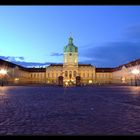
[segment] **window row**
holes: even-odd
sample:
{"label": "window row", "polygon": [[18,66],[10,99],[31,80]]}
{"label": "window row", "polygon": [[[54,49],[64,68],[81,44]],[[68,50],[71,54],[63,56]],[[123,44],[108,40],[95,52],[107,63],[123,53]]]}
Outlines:
{"label": "window row", "polygon": [[18,77],[28,77],[28,73],[20,71],[15,71],[17,72],[12,72],[8,73],[9,76]]}
{"label": "window row", "polygon": [[53,77],[51,78],[56,77],[60,76],[57,72],[56,74],[54,73],[49,73],[48,72],[47,77]]}
{"label": "window row", "polygon": [[71,78],[72,77],[76,77],[77,73],[76,71],[71,72],[73,71],[65,71],[65,77],[69,77],[68,76]]}
{"label": "window row", "polygon": [[32,75],[31,73],[31,78],[43,78],[45,75],[41,73],[33,73]]}
{"label": "window row", "polygon": [[106,77],[111,78],[111,74],[105,73],[101,73],[103,74],[98,74],[97,78],[98,77],[103,78],[108,78]]}
{"label": "window row", "polygon": [[84,78],[87,77],[87,78],[92,77],[93,77],[93,73],[79,73],[79,77],[80,76]]}
{"label": "window row", "polygon": [[[65,71],[64,74],[65,77],[69,77],[69,78],[78,76],[78,73],[75,71]],[[79,76],[84,77],[82,78],[89,77],[93,77],[94,76],[93,73],[79,73]],[[60,75],[58,73],[54,74],[56,73],[47,73],[47,77],[59,77]]]}

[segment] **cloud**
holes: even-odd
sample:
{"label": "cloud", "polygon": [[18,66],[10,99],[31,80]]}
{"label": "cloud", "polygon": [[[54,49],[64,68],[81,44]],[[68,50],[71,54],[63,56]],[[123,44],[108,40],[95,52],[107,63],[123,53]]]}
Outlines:
{"label": "cloud", "polygon": [[47,66],[51,64],[53,64],[53,62],[46,62],[42,63],[36,62],[27,62],[23,60],[25,60],[24,57],[20,56],[22,57],[7,56],[0,56],[0,59],[2,59],[13,63],[24,67],[43,67]]}
{"label": "cloud", "polygon": [[64,54],[62,53],[57,53],[53,52],[53,54],[52,52],[50,56],[62,56]]}
{"label": "cloud", "polygon": [[47,66],[54,63],[51,62],[46,62],[42,63],[36,62],[26,62],[22,61],[24,62],[19,61],[15,61],[14,63],[25,67],[43,67]]}
{"label": "cloud", "polygon": [[[134,42],[130,40],[126,40],[128,41],[121,41],[111,42],[104,44],[100,46],[89,46],[85,48],[81,48],[81,52],[78,54],[81,56],[81,60],[86,63],[90,63],[98,67],[114,67],[122,64],[127,63],[136,59],[140,58],[140,41]],[[83,56],[83,60],[82,58]],[[89,59],[86,59],[87,58]]]}
{"label": "cloud", "polygon": [[13,56],[0,56],[0,59],[3,59],[7,61],[23,61],[24,59],[24,57],[20,56],[21,57],[15,56],[17,57]]}
{"label": "cloud", "polygon": [[121,36],[120,40],[104,43],[104,44],[96,46],[95,45],[94,43],[89,44],[84,47],[79,47],[79,58],[81,62],[86,63],[90,63],[98,67],[109,67],[113,66],[114,67],[140,58],[140,25],[133,25],[135,26],[130,26],[125,28],[122,32],[122,36]]}
{"label": "cloud", "polygon": [[[93,65],[97,67],[115,67],[119,65],[127,63],[136,59],[139,59],[140,57],[140,25],[137,25],[133,26],[125,28],[121,35],[123,35],[120,40],[117,41],[107,42],[103,44],[96,46],[95,43],[90,43],[84,46],[82,46],[78,48],[79,52],[79,62],[82,63],[88,63]],[[20,56],[19,57],[9,56],[0,56],[0,58],[26,67],[37,67],[46,66],[52,63],[53,62],[46,62],[42,63],[34,62],[25,62],[25,61],[24,57]],[[54,52],[49,55],[51,56],[61,56],[64,54],[62,53]]]}

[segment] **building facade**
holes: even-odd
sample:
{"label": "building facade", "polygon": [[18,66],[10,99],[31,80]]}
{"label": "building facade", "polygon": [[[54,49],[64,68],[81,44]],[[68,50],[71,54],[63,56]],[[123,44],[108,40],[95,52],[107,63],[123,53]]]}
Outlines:
{"label": "building facade", "polygon": [[64,48],[64,56],[63,64],[52,64],[48,67],[46,69],[46,77],[47,83],[62,84],[67,86],[68,85],[85,84],[91,84],[95,82],[95,67],[89,64],[78,64],[78,47],[75,46],[73,42],[73,38],[71,36],[69,39],[68,46],[67,44]]}
{"label": "building facade", "polygon": [[35,84],[33,83],[40,84],[63,85],[67,86],[74,85],[79,85],[100,84],[120,84],[133,85],[137,82],[138,85],[139,83],[139,72],[136,76],[132,71],[135,69],[140,70],[140,61],[139,59],[129,63],[113,68],[97,68],[94,66],[90,64],[79,64],[78,61],[78,47],[75,46],[73,42],[73,38],[71,36],[68,41],[68,46],[67,44],[64,48],[63,58],[64,57],[63,63],[59,64],[51,64],[45,68],[26,68],[19,65],[14,64],[10,62],[2,60],[0,60],[0,69],[5,69],[7,70],[7,74],[3,77],[0,75],[1,80],[3,80],[8,83],[15,84]]}

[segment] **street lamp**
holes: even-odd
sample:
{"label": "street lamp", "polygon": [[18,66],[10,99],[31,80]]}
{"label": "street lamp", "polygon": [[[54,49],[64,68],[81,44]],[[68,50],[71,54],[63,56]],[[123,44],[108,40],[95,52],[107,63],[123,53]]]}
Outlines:
{"label": "street lamp", "polygon": [[2,79],[1,86],[3,86],[3,79],[6,74],[7,74],[7,70],[3,69],[0,69],[0,76]]}
{"label": "street lamp", "polygon": [[137,86],[137,81],[136,77],[140,72],[138,69],[134,69],[130,72],[133,72],[131,73],[135,75],[135,86]]}

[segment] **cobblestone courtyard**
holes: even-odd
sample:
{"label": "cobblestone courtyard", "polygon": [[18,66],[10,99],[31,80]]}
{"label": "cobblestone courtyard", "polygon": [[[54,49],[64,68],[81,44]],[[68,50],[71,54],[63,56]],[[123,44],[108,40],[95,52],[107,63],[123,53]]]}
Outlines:
{"label": "cobblestone courtyard", "polygon": [[0,135],[129,135],[140,134],[140,87],[115,86],[87,87],[75,87],[71,88],[53,87],[46,87],[40,86],[36,87],[12,86],[4,87],[0,87]]}

